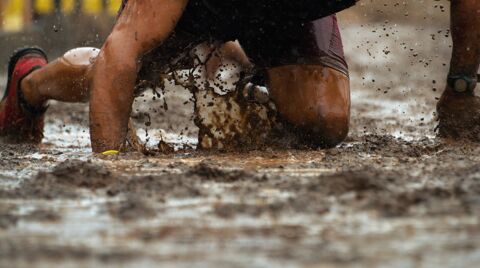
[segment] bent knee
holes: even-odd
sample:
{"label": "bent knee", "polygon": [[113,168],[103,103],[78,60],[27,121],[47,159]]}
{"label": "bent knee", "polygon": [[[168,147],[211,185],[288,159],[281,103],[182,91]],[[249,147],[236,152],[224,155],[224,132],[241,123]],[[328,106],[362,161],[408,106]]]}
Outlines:
{"label": "bent knee", "polygon": [[300,130],[299,136],[304,137],[306,143],[313,146],[332,147],[343,141],[347,136],[349,128],[350,106],[350,89],[348,76],[332,68],[321,66],[297,65],[295,66],[285,66],[276,68],[269,70],[269,85],[272,97],[277,107],[279,114],[296,128]]}
{"label": "bent knee", "polygon": [[304,141],[308,144],[314,147],[318,147],[329,148],[334,147],[339,144],[345,140],[348,134],[349,130],[349,115],[345,114],[344,116],[339,116],[327,118],[323,117],[319,117],[318,119],[313,122],[309,122],[301,127],[301,136]]}

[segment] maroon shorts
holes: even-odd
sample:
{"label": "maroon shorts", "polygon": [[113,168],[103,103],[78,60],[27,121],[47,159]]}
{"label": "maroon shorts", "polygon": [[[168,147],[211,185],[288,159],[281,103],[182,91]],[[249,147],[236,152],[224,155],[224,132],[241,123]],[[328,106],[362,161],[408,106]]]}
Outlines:
{"label": "maroon shorts", "polygon": [[[222,0],[217,3],[229,3],[228,8],[221,4],[214,4],[216,0],[190,0],[188,5],[173,34],[159,47],[144,58],[143,70],[140,74],[153,71],[169,71],[172,67],[172,59],[178,65],[179,61],[178,56],[183,54],[187,55],[186,51],[203,42],[223,42],[233,40],[238,40],[249,57],[258,68],[267,68],[288,65],[308,64],[323,65],[337,70],[348,75],[348,68],[344,56],[342,42],[336,16],[330,12],[323,13],[314,9],[314,13],[319,15],[305,15],[300,19],[282,15],[287,9],[280,3],[296,3],[295,1],[273,0],[272,5],[257,3],[262,1]],[[340,3],[339,5],[328,10],[338,11],[353,4],[355,0],[331,0],[324,3]],[[252,12],[252,7],[242,3],[255,3],[262,6]],[[304,18],[322,17],[322,18],[311,21]],[[296,0],[300,1],[314,1],[312,0]],[[230,6],[235,2],[237,6]],[[266,4],[270,0],[264,0]]]}

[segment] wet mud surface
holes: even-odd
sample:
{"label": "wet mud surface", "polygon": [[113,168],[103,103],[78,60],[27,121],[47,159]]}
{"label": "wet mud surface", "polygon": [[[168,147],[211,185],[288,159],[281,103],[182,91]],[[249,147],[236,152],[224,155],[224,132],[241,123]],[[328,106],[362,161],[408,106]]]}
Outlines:
{"label": "wet mud surface", "polygon": [[[352,80],[352,118],[350,136],[337,148],[327,150],[267,148],[243,150],[239,152],[196,151],[183,145],[195,146],[198,130],[192,121],[193,108],[188,91],[173,87],[167,89],[168,110],[160,108],[163,102],[146,95],[136,100],[133,117],[141,139],[154,149],[161,140],[181,150],[165,154],[156,152],[149,156],[134,152],[107,158],[92,157],[89,147],[87,106],[52,103],[47,117],[46,138],[40,147],[0,144],[0,267],[50,267],[57,265],[68,267],[150,267],[167,266],[192,267],[476,267],[480,262],[480,144],[436,139],[434,129],[436,125],[434,107],[443,86],[443,76],[447,70],[449,38],[440,37],[433,41],[430,35],[446,29],[442,26],[420,29],[415,26],[388,24],[379,26],[365,25],[360,26],[344,25],[343,32]],[[381,42],[372,41],[388,33],[390,37]]]}

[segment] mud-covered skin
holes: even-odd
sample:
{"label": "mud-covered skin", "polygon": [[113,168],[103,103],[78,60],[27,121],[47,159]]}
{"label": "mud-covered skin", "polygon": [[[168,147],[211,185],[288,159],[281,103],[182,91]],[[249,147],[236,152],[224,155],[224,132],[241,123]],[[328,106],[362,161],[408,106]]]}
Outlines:
{"label": "mud-covered skin", "polygon": [[[92,76],[90,98],[90,131],[93,151],[99,153],[109,150],[125,148],[129,119],[132,109],[136,79],[141,57],[167,39],[175,27],[188,1],[184,0],[171,0],[153,1],[149,0],[140,2],[132,2],[126,5],[125,9],[117,21],[111,33],[105,42],[92,68]],[[157,26],[152,29],[152,24]]]}
{"label": "mud-covered skin", "polygon": [[[480,16],[478,16],[478,10],[480,10],[480,2],[473,0],[468,0],[464,1],[451,1],[451,23],[453,46],[452,56],[450,66],[449,74],[455,76],[477,77],[480,65]],[[465,139],[479,142],[480,138],[480,99],[475,96],[475,89],[470,88],[466,93],[457,93],[448,86],[437,105],[439,121],[438,129],[441,137],[456,139]]]}
{"label": "mud-covered skin", "polygon": [[42,71],[32,73],[23,80],[21,87],[27,98],[28,103],[35,107],[40,107],[45,106],[48,100],[54,100],[72,103],[81,102],[87,102],[89,98],[89,83],[91,79],[89,74],[92,64],[99,53],[99,49],[91,47],[82,47],[67,51],[63,56],[51,62],[42,69]]}
{"label": "mud-covered skin", "polygon": [[315,148],[321,147],[326,148],[334,147],[346,139],[349,131],[350,115],[350,90],[349,77],[337,70],[319,65],[292,65],[273,68],[268,71],[268,84],[272,100],[276,105],[278,112],[278,116],[283,118],[296,129],[296,133],[300,140],[306,145]]}

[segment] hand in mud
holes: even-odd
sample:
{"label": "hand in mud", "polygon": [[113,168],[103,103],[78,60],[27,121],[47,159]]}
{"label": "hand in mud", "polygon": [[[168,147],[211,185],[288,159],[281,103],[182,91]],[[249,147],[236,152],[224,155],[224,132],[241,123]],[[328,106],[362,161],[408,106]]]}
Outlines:
{"label": "hand in mud", "polygon": [[[152,155],[155,151],[151,151],[147,148],[146,144],[143,144],[137,134],[136,135],[137,131],[131,118],[130,118],[128,126],[127,137],[127,150],[131,150],[139,152],[145,155]],[[159,152],[165,154],[172,153],[174,152],[174,148],[163,140],[161,140],[158,146]]]}
{"label": "hand in mud", "polygon": [[439,124],[438,125],[438,136],[443,138],[462,139],[473,141],[480,142],[480,98],[473,93],[458,93],[447,87],[441,98],[437,105],[437,111]]}

